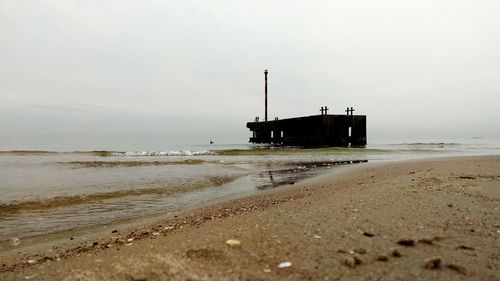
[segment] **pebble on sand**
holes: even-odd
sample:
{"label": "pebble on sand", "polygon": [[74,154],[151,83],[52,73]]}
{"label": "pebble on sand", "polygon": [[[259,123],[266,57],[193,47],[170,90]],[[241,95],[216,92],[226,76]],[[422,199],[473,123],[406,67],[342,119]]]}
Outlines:
{"label": "pebble on sand", "polygon": [[238,240],[230,239],[226,241],[226,244],[232,247],[240,246],[241,244],[242,243]]}
{"label": "pebble on sand", "polygon": [[362,255],[367,253],[367,250],[363,248],[357,248],[353,250],[355,253],[362,254]]}
{"label": "pebble on sand", "polygon": [[379,255],[376,259],[377,261],[381,261],[385,262],[389,260],[388,256],[384,255]]}
{"label": "pebble on sand", "polygon": [[432,257],[434,258],[430,258],[425,261],[424,268],[429,269],[437,269],[441,267],[442,259],[439,257]]}
{"label": "pebble on sand", "polygon": [[466,271],[465,267],[455,264],[448,264],[447,267],[448,269],[453,270],[461,274],[467,275],[467,269]]}
{"label": "pebble on sand", "polygon": [[292,263],[288,261],[284,262],[283,262],[278,265],[278,268],[287,268],[292,266]]}
{"label": "pebble on sand", "polygon": [[363,232],[363,235],[369,237],[373,237],[376,235],[374,233],[367,231]]}
{"label": "pebble on sand", "polygon": [[397,243],[397,244],[405,246],[415,246],[415,240],[413,239],[407,238],[404,238],[400,239]]}
{"label": "pebble on sand", "polygon": [[396,248],[392,248],[390,251],[391,255],[395,257],[401,257],[402,255],[400,251]]}
{"label": "pebble on sand", "polygon": [[420,239],[417,241],[422,244],[432,245],[434,244],[432,239],[424,238]]}
{"label": "pebble on sand", "polygon": [[353,268],[357,266],[358,265],[362,264],[362,260],[359,258],[355,256],[351,256],[346,258],[345,257],[344,264],[347,266]]}
{"label": "pebble on sand", "polygon": [[21,240],[19,238],[15,237],[14,237],[9,240],[9,244],[12,246],[14,246],[14,247],[19,245]]}
{"label": "pebble on sand", "polygon": [[469,246],[463,245],[459,245],[461,246],[456,247],[456,249],[468,250],[472,250],[472,251],[476,249],[474,248]]}

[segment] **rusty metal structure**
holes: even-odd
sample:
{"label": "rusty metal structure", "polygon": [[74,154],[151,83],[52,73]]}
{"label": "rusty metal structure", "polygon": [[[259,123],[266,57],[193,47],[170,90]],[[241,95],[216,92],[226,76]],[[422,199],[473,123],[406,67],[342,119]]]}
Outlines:
{"label": "rusty metal structure", "polygon": [[268,120],[268,101],[267,96],[268,98],[267,87],[267,78],[268,72],[267,68],[264,72],[265,76],[265,119],[266,123]]}
{"label": "rusty metal structure", "polygon": [[254,122],[248,122],[246,126],[254,134],[250,138],[250,142],[260,144],[267,144],[279,146],[322,147],[323,146],[346,147],[363,147],[367,145],[366,122],[366,115],[353,115],[354,107],[346,108],[346,114],[328,114],[329,107],[325,106],[320,109],[321,114],[315,115],[283,119],[274,118],[275,120],[268,121],[267,92],[267,80],[268,70],[265,70],[265,119],[262,123],[257,116]]}

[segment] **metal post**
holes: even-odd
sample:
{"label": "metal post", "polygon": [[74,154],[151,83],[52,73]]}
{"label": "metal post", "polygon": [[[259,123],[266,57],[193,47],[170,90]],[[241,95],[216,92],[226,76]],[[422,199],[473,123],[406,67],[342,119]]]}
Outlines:
{"label": "metal post", "polygon": [[267,80],[268,70],[266,70],[268,69],[264,70],[265,78],[265,120],[267,123],[268,119],[268,113],[267,96]]}

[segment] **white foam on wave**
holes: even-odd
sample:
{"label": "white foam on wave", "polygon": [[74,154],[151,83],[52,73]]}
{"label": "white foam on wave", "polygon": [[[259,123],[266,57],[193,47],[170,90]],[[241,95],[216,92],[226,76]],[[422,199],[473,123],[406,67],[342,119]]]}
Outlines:
{"label": "white foam on wave", "polygon": [[118,152],[113,154],[113,156],[197,156],[209,155],[213,155],[217,154],[213,151],[207,150],[192,151],[188,150],[174,150],[170,151],[140,151],[122,152]]}

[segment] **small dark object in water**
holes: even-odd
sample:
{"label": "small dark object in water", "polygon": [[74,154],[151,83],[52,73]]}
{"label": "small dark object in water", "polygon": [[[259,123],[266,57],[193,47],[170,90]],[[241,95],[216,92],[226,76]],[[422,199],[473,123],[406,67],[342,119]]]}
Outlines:
{"label": "small dark object in water", "polygon": [[117,230],[113,230],[112,233],[117,233],[119,231]]}
{"label": "small dark object in water", "polygon": [[98,242],[95,242],[91,245],[93,246],[97,246],[98,244]]}
{"label": "small dark object in water", "polygon": [[289,181],[289,185],[294,185],[294,181],[291,181],[290,183]]}

